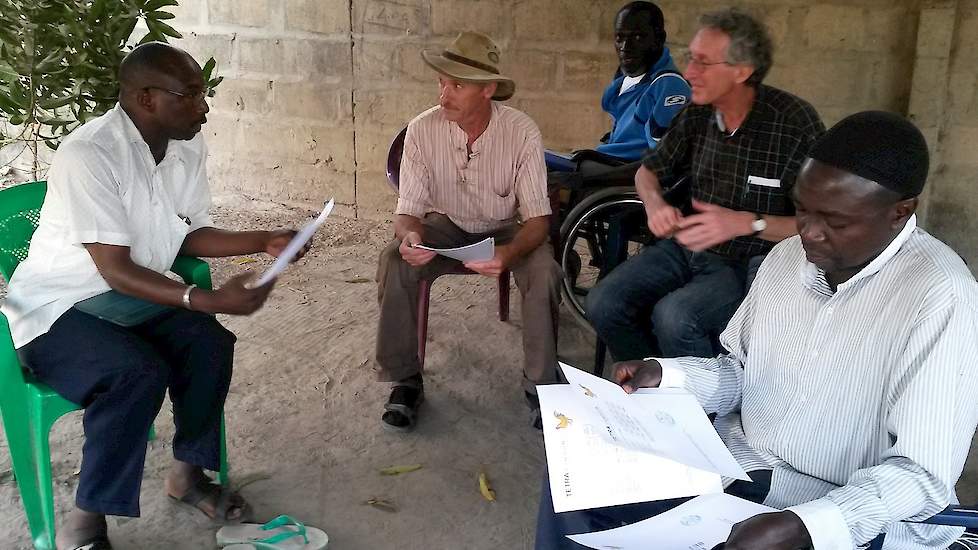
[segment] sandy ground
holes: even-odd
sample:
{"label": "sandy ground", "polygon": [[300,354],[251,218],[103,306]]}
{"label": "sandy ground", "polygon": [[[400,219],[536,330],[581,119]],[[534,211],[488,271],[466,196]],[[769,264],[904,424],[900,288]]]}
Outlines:
{"label": "sandy ground", "polygon": [[[388,223],[332,218],[317,237],[311,254],[282,278],[264,309],[250,317],[225,317],[221,320],[238,335],[235,374],[226,410],[232,482],[252,504],[260,520],[286,513],[329,532],[333,550],[402,549],[531,549],[543,461],[542,436],[531,427],[519,384],[521,362],[518,295],[513,288],[511,321],[503,324],[496,319],[494,282],[480,277],[444,277],[434,286],[426,367],[426,400],[418,431],[407,436],[383,431],[379,418],[387,387],[374,381],[370,365],[377,315],[374,276],[376,256],[392,234]],[[156,423],[159,439],[150,444],[141,498],[142,518],[109,520],[110,536],[116,549],[213,549],[215,528],[185,509],[173,506],[162,492],[163,477],[170,462],[171,415],[166,404]],[[68,510],[76,486],[82,440],[80,412],[59,420],[51,435],[57,515]],[[239,199],[220,201],[214,217],[221,226],[236,229],[278,227],[304,222],[313,213]],[[0,549],[30,549],[29,535],[5,448],[0,456]],[[565,315],[561,323],[560,344],[562,358],[573,363],[590,366],[594,337]],[[216,284],[246,269],[260,269],[269,262],[256,256],[252,264],[225,260],[212,262]],[[978,474],[970,464],[958,489],[964,503],[978,500]],[[478,472],[488,473],[499,500],[489,503],[478,493]],[[420,463],[423,469],[395,477],[381,476],[378,470],[387,466]],[[387,500],[398,510],[386,512],[363,503],[372,498]]]}

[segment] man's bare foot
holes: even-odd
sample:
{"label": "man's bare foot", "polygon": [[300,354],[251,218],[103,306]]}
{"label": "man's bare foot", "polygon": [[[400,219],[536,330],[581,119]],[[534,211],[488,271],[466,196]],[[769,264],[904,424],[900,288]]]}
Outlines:
{"label": "man's bare foot", "polygon": [[164,482],[166,493],[171,497],[181,502],[194,506],[211,519],[222,523],[242,521],[247,510],[247,504],[241,496],[215,483],[204,473],[202,468],[185,462],[175,461]]}
{"label": "man's bare foot", "polygon": [[101,514],[86,511],[76,507],[68,515],[66,522],[59,529],[56,536],[56,549],[61,550],[73,550],[83,545],[94,542],[100,538],[105,538],[107,533],[107,526],[105,516]]}

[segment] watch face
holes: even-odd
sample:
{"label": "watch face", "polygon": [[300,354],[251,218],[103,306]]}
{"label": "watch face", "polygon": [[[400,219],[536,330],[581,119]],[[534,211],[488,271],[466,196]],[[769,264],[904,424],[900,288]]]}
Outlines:
{"label": "watch face", "polygon": [[767,221],[763,219],[757,219],[752,222],[751,227],[755,233],[763,231],[767,228]]}

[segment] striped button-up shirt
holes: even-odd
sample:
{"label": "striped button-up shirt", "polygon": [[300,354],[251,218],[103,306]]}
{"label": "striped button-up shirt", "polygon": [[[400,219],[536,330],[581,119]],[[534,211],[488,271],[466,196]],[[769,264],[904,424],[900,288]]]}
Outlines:
{"label": "striped button-up shirt", "polygon": [[957,502],[954,487],[966,460],[978,418],[978,285],[960,258],[944,244],[917,228],[913,218],[881,255],[833,292],[821,271],[808,261],[797,235],[777,245],[764,262],[747,296],[720,338],[729,354],[713,358],[663,359],[663,387],[685,387],[694,393],[707,411],[719,413],[715,428],[745,470],[773,469],[772,486],[765,504],[794,511],[805,522],[817,550],[832,550],[860,546],[887,531],[885,549],[916,550],[946,548],[962,529],[898,522],[924,519]]}
{"label": "striped button-up shirt", "polygon": [[541,134],[537,126],[529,116],[515,109],[493,102],[490,122],[483,134],[472,144],[470,153],[467,147],[467,135],[456,123],[446,120],[439,105],[425,111],[409,123],[405,139],[399,181],[399,198],[395,213],[421,217],[432,211],[447,215],[457,226],[470,233],[484,233],[494,231],[517,221],[517,216],[523,220],[551,214]]}

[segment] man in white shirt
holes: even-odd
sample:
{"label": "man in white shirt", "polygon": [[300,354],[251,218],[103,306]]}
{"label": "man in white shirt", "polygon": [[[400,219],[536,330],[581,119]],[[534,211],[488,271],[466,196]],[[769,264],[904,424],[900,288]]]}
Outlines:
{"label": "man in white shirt", "polygon": [[[231,378],[234,336],[215,320],[213,313],[251,314],[262,306],[274,283],[253,289],[245,286],[252,273],[236,276],[216,291],[205,290],[173,281],[164,275],[178,254],[213,257],[264,252],[278,256],[295,233],[291,230],[234,232],[212,228],[206,170],[206,150],[199,132],[207,117],[206,87],[200,67],[186,52],[162,43],[149,43],[136,48],[121,62],[119,102],[115,108],[73,132],[58,149],[48,175],[48,190],[28,255],[11,277],[8,296],[3,306],[21,362],[32,375],[84,409],[85,442],[75,508],[57,535],[57,549],[109,550],[105,515],[139,516],[138,502],[148,432],[169,389],[176,427],[173,445],[175,462],[166,480],[166,493],[220,521],[241,519],[247,505],[240,496],[211,482],[202,469],[218,470],[222,411]],[[92,310],[92,297],[128,300],[151,310],[147,319]]]}
{"label": "man in white shirt", "polygon": [[[792,193],[799,235],[777,244],[761,266],[749,293],[721,336],[727,354],[711,358],[685,357],[618,363],[615,378],[629,392],[641,387],[680,387],[694,393],[707,412],[717,412],[716,429],[733,455],[763,490],[756,500],[784,511],[757,516],[734,526],[724,548],[842,550],[864,545],[886,532],[884,548],[923,550],[944,549],[963,532],[953,527],[914,524],[957,502],[954,486],[964,466],[978,419],[978,367],[978,285],[967,267],[950,248],[916,227],[915,209],[927,175],[928,155],[924,138],[910,122],[892,113],[862,112],[844,119],[817,142],[801,170]],[[542,498],[537,548],[577,548],[561,535],[619,525],[623,518],[633,521],[662,511],[661,503],[647,503],[584,513],[553,514],[547,494]],[[738,494],[734,483],[726,491]]]}

